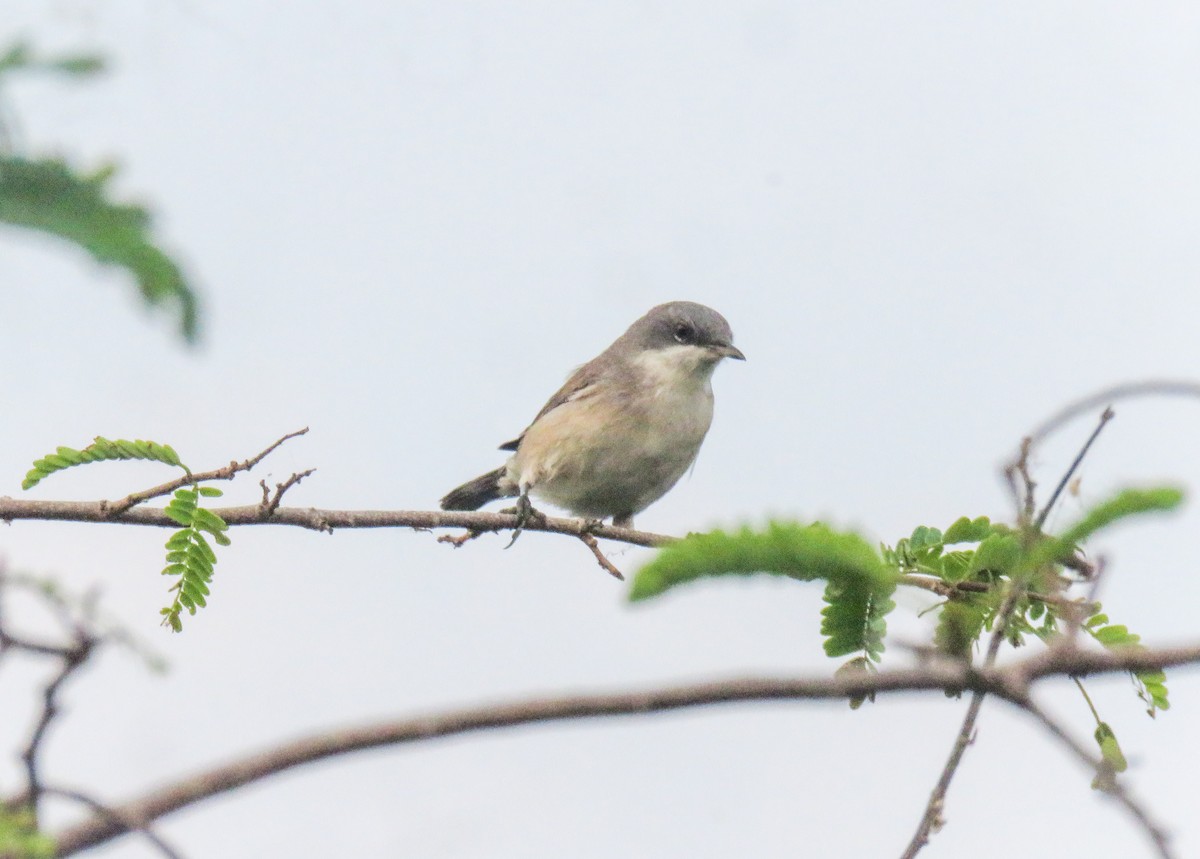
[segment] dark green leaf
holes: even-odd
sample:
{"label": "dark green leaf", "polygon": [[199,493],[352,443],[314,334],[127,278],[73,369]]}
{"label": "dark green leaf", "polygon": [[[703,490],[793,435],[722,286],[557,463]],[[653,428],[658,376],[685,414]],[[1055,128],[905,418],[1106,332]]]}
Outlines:
{"label": "dark green leaf", "polygon": [[152,242],[149,232],[150,217],[146,210],[136,205],[117,203],[111,199],[107,173],[100,171],[89,176],[76,171],[60,160],[33,160],[0,154],[0,222],[60,237],[88,252],[97,261],[127,269],[134,277],[147,305],[172,307],[178,317],[181,331],[186,340],[194,342],[197,332],[197,303],[195,295],[177,264]]}

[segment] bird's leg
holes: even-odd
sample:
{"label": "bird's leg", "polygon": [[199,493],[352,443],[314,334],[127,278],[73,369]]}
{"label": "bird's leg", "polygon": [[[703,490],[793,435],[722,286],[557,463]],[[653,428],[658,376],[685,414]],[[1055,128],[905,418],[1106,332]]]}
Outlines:
{"label": "bird's leg", "polygon": [[545,516],[533,507],[529,497],[529,486],[523,486],[515,507],[511,511],[516,513],[517,521],[511,540],[504,548],[510,548],[516,541],[523,531],[526,524],[532,519],[545,520]]}
{"label": "bird's leg", "polygon": [[633,514],[617,515],[613,517],[612,524],[615,527],[620,528],[633,529]]}

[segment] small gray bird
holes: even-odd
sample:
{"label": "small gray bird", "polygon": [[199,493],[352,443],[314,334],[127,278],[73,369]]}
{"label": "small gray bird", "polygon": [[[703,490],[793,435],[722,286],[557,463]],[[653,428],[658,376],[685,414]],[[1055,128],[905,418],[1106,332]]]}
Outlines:
{"label": "small gray bird", "polygon": [[513,453],[505,465],[451,491],[439,502],[444,510],[474,510],[498,498],[518,497],[522,519],[529,511],[529,494],[588,519],[611,518],[618,527],[632,527],[632,517],[662,497],[692,465],[712,420],[713,407],[711,375],[722,358],[746,359],[733,344],[730,326],[717,311],[695,302],[677,301],[655,306],[596,358],[576,370],[518,438],[499,447]]}

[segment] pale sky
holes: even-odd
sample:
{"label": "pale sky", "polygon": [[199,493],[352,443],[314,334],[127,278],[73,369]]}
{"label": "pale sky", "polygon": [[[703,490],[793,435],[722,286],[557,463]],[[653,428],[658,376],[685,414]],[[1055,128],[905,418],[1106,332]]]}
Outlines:
{"label": "pale sky", "polygon": [[[43,49],[99,49],[114,72],[88,85],[33,78],[2,93],[25,147],[66,153],[86,167],[117,157],[120,191],[154,207],[163,242],[181,257],[204,295],[204,343],[185,350],[165,317],[141,310],[126,279],[52,240],[0,230],[2,395],[10,410],[0,454],[0,494],[16,495],[29,462],[60,444],[81,447],[96,434],[167,441],[196,469],[247,457],[291,429],[312,429],[227,490],[231,504],[257,500],[257,481],[318,468],[287,500],[298,506],[431,510],[447,489],[503,462],[495,446],[519,433],[571,369],[592,357],[656,302],[698,300],[724,313],[749,360],[717,369],[715,421],[692,476],[638,518],[640,528],[671,534],[782,517],[818,518],[891,543],[918,525],[1010,512],[997,472],[1024,432],[1065,402],[1112,383],[1149,377],[1200,378],[1200,7],[1181,3],[443,3],[15,2],[0,21],[0,46],[23,34]],[[623,688],[754,673],[827,674],[839,664],[820,653],[820,586],[761,579],[703,583],[634,609],[577,540],[529,533],[509,552],[495,535],[453,550],[424,533],[241,529],[221,554],[209,607],[175,637],[158,628],[164,531],[19,521],[0,533],[0,553],[11,567],[103,589],[104,606],[171,661],[164,679],[114,650],[68,688],[46,758],[50,777],[117,802],[200,767],[320,730],[527,695]],[[886,698],[853,714],[842,704],[745,706],[494,732],[349,758],[294,772],[162,820],[159,830],[188,857],[882,857],[898,855],[912,834],[967,703],[935,695]],[[1148,856],[1144,835],[1031,720],[992,701],[948,799],[947,824],[922,857],[1008,858],[1015,824],[1032,855]],[[1200,683],[1182,671],[1169,677],[1174,708],[1151,721],[1122,677],[1088,684],[1131,762],[1129,785],[1175,833],[1179,855],[1200,854],[1194,783]],[[1196,505],[1170,520],[1125,525],[1090,548],[1110,561],[1103,597],[1111,615],[1154,643],[1181,643],[1194,635]],[[1060,527],[1117,487],[1168,481],[1200,487],[1195,402],[1123,403],[1084,467],[1082,489],[1050,522]],[[52,477],[31,498],[114,498],[167,479],[164,469],[107,463]],[[1093,423],[1076,422],[1036,457],[1037,476],[1052,486]],[[1087,741],[1095,724],[1072,684],[1042,688],[1047,705]],[[925,596],[905,593],[891,623],[898,641],[926,641]],[[30,713],[36,670],[4,665],[0,699]],[[155,855],[134,837],[94,854],[117,859]],[[649,554],[611,546],[614,563],[631,573]],[[5,750],[24,732],[23,717],[0,724]],[[14,755],[0,766],[0,785],[11,787],[20,773]]]}

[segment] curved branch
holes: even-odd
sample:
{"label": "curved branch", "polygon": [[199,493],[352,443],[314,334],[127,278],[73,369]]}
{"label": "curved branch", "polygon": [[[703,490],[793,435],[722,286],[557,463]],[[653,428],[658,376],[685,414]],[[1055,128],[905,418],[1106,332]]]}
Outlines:
{"label": "curved branch", "polygon": [[1200,399],[1200,382],[1189,380],[1147,380],[1121,384],[1102,389],[1067,405],[1037,426],[1027,436],[1030,444],[1037,444],[1070,420],[1120,399],[1142,396],[1179,396]]}
{"label": "curved branch", "polygon": [[[1030,685],[1039,679],[1056,676],[1158,669],[1200,662],[1200,644],[1159,650],[1087,651],[1065,644],[1001,668],[975,668],[964,663],[944,660],[909,669],[840,677],[792,678],[750,677],[645,690],[524,700],[510,703],[442,712],[315,735],[249,756],[155,790],[142,797],[112,809],[121,819],[149,822],[187,806],[299,766],[358,751],[421,741],[481,730],[572,719],[642,714],[732,702],[839,699],[883,692],[943,690],[970,690],[988,692],[1024,708]],[[109,818],[94,818],[56,835],[60,857],[68,856],[121,835],[124,830]]]}

